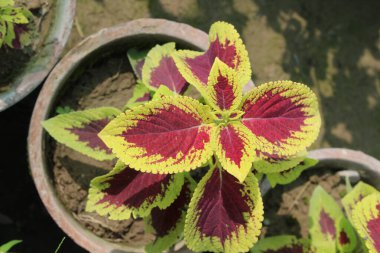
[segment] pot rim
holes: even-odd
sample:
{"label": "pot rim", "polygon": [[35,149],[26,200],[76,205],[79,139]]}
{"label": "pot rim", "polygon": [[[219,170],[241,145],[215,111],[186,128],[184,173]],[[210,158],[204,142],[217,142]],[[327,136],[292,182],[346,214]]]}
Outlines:
{"label": "pot rim", "polygon": [[177,39],[206,51],[208,44],[208,35],[204,32],[189,25],[161,19],[147,19],[139,19],[104,29],[88,37],[72,49],[69,52],[53,69],[42,88],[35,105],[29,129],[28,140],[28,153],[31,172],[33,179],[40,197],[44,205],[59,227],[73,239],[80,246],[91,252],[103,253],[130,252],[142,252],[142,248],[134,248],[110,242],[103,239],[97,236],[85,228],[77,222],[60,201],[55,191],[53,183],[49,175],[45,155],[45,133],[42,128],[41,121],[47,119],[57,94],[67,79],[73,72],[85,59],[95,51],[109,44],[124,38],[136,36],[164,36],[173,40]]}
{"label": "pot rim", "polygon": [[76,0],[71,0],[59,1],[60,0],[54,2],[54,16],[50,25],[48,34],[46,36],[38,53],[32,56],[28,63],[20,74],[12,80],[10,85],[9,90],[0,93],[0,112],[12,106],[32,92],[37,86],[41,84],[59,59],[66,45],[70,35],[75,13],[76,5]]}

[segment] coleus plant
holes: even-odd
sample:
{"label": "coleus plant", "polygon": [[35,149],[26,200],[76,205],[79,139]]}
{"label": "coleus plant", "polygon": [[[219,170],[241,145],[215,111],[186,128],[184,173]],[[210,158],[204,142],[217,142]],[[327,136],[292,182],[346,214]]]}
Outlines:
{"label": "coleus plant", "polygon": [[309,215],[309,230],[310,238],[299,239],[296,236],[286,235],[275,236],[262,239],[251,249],[251,253],[271,253],[276,252],[299,253],[313,252],[316,253],[344,253],[359,252],[380,253],[380,192],[373,187],[360,181],[354,188],[348,187],[348,194],[341,199],[343,211],[336,201],[320,185],[315,189],[310,200]]}
{"label": "coleus plant", "polygon": [[15,7],[14,0],[0,0],[0,49],[4,44],[11,48],[19,49],[29,45],[31,41],[28,25],[33,18],[33,14],[25,7]]}
{"label": "coleus plant", "polygon": [[[320,126],[320,116],[316,96],[307,86],[289,81],[279,81],[263,84],[243,94],[243,87],[251,79],[251,68],[246,48],[233,26],[224,22],[216,22],[211,26],[209,34],[210,45],[206,52],[176,50],[174,43],[158,45],[147,51],[136,49],[129,50],[128,57],[139,80],[132,96],[122,111],[115,108],[105,107],[61,114],[43,122],[44,127],[50,135],[58,141],[82,153],[99,160],[118,159],[113,171],[92,180],[86,209],[116,220],[128,219],[132,216],[145,218],[147,229],[156,233],[157,239],[146,247],[147,252],[159,252],[168,248],[180,239],[183,233],[187,246],[194,251],[233,252],[246,252],[257,240],[261,230],[263,215],[263,205],[257,178],[264,174],[268,175],[273,185],[287,183],[295,179],[304,169],[315,162],[305,159],[306,149],[317,137]],[[202,96],[199,100],[184,95],[189,85],[195,87]]]}

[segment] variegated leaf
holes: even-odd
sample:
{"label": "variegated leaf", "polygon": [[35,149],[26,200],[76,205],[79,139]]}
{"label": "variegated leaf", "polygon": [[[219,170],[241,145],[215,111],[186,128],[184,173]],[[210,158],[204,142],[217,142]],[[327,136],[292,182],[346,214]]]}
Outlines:
{"label": "variegated leaf", "polygon": [[[187,208],[191,198],[194,189],[196,184],[189,174],[188,177],[185,178],[185,182],[179,195],[177,198],[170,206],[163,210],[157,207],[151,210],[151,214],[144,219],[146,223],[146,231],[154,233],[156,237],[156,239],[145,247],[146,252],[150,253],[161,252],[166,250],[175,244],[181,237],[183,233],[184,227]],[[190,181],[186,178],[190,178],[191,181]]]}
{"label": "variegated leaf", "polygon": [[318,162],[317,160],[308,158],[306,158],[294,167],[278,173],[271,173],[267,174],[268,181],[269,181],[272,187],[275,187],[277,184],[284,185],[288,184],[294,181],[300,176],[303,171],[311,167],[316,165]]}
{"label": "variegated leaf", "polygon": [[342,200],[342,203],[348,218],[351,222],[353,222],[352,217],[352,211],[359,202],[366,197],[378,191],[375,188],[370,185],[363,182],[359,182],[353,189],[353,190],[346,195]]}
{"label": "variegated leaf", "polygon": [[184,181],[184,175],[180,173],[173,175],[163,175],[159,174],[143,173],[132,169],[120,161],[118,162],[113,170],[105,175],[94,178],[91,182],[86,209],[89,212],[94,211],[103,216],[107,215],[111,220],[122,220],[129,219],[132,215],[135,217],[146,217],[155,206],[163,209],[168,207],[176,199],[180,192]]}
{"label": "variegated leaf", "polygon": [[357,237],[354,229],[349,221],[344,217],[342,217],[339,223],[336,236],[337,244],[338,251],[342,253],[348,253],[355,252],[355,251],[357,247]]}
{"label": "variegated leaf", "polygon": [[263,205],[257,181],[254,175],[250,173],[243,184],[234,177],[224,170],[217,168],[209,170],[199,183],[195,191],[191,200],[186,218],[185,228],[184,232],[186,245],[192,250],[197,251],[201,251],[224,252],[228,253],[237,252],[245,252],[249,250],[257,240],[262,226],[263,214]]}
{"label": "variegated leaf", "polygon": [[376,192],[366,197],[358,203],[352,212],[352,216],[353,224],[359,234],[363,239],[370,253],[380,253],[380,193]]}
{"label": "variegated leaf", "polygon": [[245,96],[242,108],[244,112],[242,120],[243,124],[251,130],[255,137],[255,144],[257,151],[264,159],[271,157],[266,154],[275,155],[281,157],[287,157],[292,156],[304,150],[314,142],[318,135],[321,122],[320,115],[318,109],[318,102],[314,93],[305,85],[288,81],[278,81],[264,84],[254,89]]}
{"label": "variegated leaf", "polygon": [[81,153],[100,161],[105,160],[110,160],[114,158],[114,156],[111,151],[98,136],[98,133],[114,118],[122,112],[116,108],[108,107],[99,107],[99,108],[73,112],[58,115],[43,122],[42,124],[45,130],[57,141]]}
{"label": "variegated leaf", "polygon": [[236,109],[240,104],[242,97],[242,85],[238,81],[239,78],[236,71],[232,69],[226,64],[219,60],[218,56],[216,57],[208,78],[207,89],[207,94],[206,98],[211,106],[217,111],[232,111]]}
{"label": "variegated leaf", "polygon": [[275,236],[262,239],[258,241],[250,251],[252,253],[309,253],[309,250],[307,246],[307,242],[303,239],[298,239],[297,237],[289,235],[282,235],[278,236]]}
{"label": "variegated leaf", "polygon": [[138,79],[142,80],[142,70],[145,62],[145,58],[147,55],[149,51],[150,50],[139,50],[136,48],[132,48],[128,50],[127,55],[132,68],[134,72]]}
{"label": "variegated leaf", "polygon": [[214,133],[212,140],[215,152],[223,168],[229,173],[235,177],[241,182],[243,182],[250,171],[252,166],[252,163],[256,157],[254,154],[253,137],[252,133],[243,125],[239,122],[234,121],[225,125],[219,125]]}
{"label": "variegated leaf", "polygon": [[238,33],[232,25],[225,22],[215,22],[211,27],[209,33],[209,38],[210,44],[208,50],[203,53],[186,50],[180,50],[176,53],[174,58],[177,66],[182,75],[188,82],[196,87],[202,94],[206,94],[206,90],[208,78],[216,57],[236,71],[239,77],[239,85],[242,86],[249,82],[251,75],[251,68],[247,51]]}
{"label": "variegated leaf", "polygon": [[175,51],[175,43],[169,43],[162,45],[157,45],[150,50],[146,57],[144,65],[142,71],[142,82],[154,91],[162,85],[167,86],[171,90],[181,95],[186,89],[188,85],[187,83],[178,70],[173,59],[172,55]]}
{"label": "variegated leaf", "polygon": [[132,97],[130,98],[124,108],[125,110],[129,108],[132,108],[138,105],[140,105],[152,99],[149,89],[144,84],[138,81],[137,82],[134,88]]}
{"label": "variegated leaf", "polygon": [[341,218],[344,217],[343,213],[338,205],[332,197],[319,185],[314,191],[311,198],[309,207],[310,227],[309,231],[311,238],[311,245],[315,253],[336,253],[336,245],[337,233],[340,223]]}
{"label": "variegated leaf", "polygon": [[264,159],[260,159],[254,162],[253,165],[253,169],[257,170],[259,172],[266,174],[273,173],[277,173],[288,170],[295,167],[296,166],[304,160],[305,160],[307,154],[306,150],[300,152],[293,156],[287,157],[276,157],[272,155],[266,154],[271,158]]}
{"label": "variegated leaf", "polygon": [[125,163],[136,169],[144,172],[159,173],[161,174],[182,172],[194,169],[203,164],[210,158],[213,152],[211,145],[210,136],[214,126],[211,119],[210,108],[189,97],[179,96],[174,99],[171,97],[164,97],[159,100],[151,101],[142,106],[135,107],[128,111],[120,115],[108,124],[99,135],[109,148],[110,147],[115,155]]}

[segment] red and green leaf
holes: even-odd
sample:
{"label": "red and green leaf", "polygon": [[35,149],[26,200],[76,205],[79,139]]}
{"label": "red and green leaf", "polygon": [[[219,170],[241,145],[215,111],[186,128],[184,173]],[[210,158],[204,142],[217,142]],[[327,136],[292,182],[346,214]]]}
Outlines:
{"label": "red and green leaf", "polygon": [[353,189],[353,190],[346,195],[342,200],[342,204],[344,208],[348,218],[352,223],[352,211],[359,202],[366,197],[378,191],[375,188],[370,185],[360,181]]}
{"label": "red and green leaf", "polygon": [[210,72],[208,79],[207,88],[207,94],[206,98],[211,106],[217,111],[232,111],[236,109],[240,104],[242,97],[242,85],[238,81],[238,76],[236,71],[232,69],[226,64],[219,60],[219,58],[215,58],[215,60]]}
{"label": "red and green leaf", "polygon": [[105,175],[94,178],[91,182],[86,209],[89,212],[94,211],[103,216],[108,215],[111,220],[122,220],[129,219],[132,215],[135,217],[146,217],[154,207],[158,207],[162,209],[167,208],[178,196],[184,182],[184,176],[182,172],[174,175],[170,175],[143,173],[130,168],[119,160],[115,167],[112,171]]}
{"label": "red and green leaf", "polygon": [[132,48],[128,50],[127,55],[132,68],[135,74],[138,78],[138,79],[142,80],[142,71],[145,61],[145,59],[149,51],[150,50],[139,50],[135,48]]}
{"label": "red and green leaf", "polygon": [[161,85],[165,85],[171,90],[181,95],[186,89],[188,85],[186,81],[179,72],[172,56],[175,51],[175,43],[168,43],[163,45],[158,45],[152,48],[146,56],[144,65],[142,71],[142,79],[143,83],[153,90],[158,89]]}
{"label": "red and green leaf", "polygon": [[327,253],[331,252],[334,253],[336,252],[336,248],[337,232],[340,225],[340,220],[344,217],[343,213],[338,205],[334,199],[319,185],[314,191],[311,198],[310,203],[309,210],[310,222],[311,222],[309,231],[311,238],[311,245],[313,249],[316,253]]}
{"label": "red and green leaf", "polygon": [[134,88],[132,97],[130,98],[124,108],[126,111],[126,109],[136,107],[134,106],[140,105],[152,99],[152,97],[148,88],[142,83],[138,81],[137,82]]}
{"label": "red and green leaf", "polygon": [[251,75],[251,68],[247,51],[238,33],[232,25],[225,22],[215,22],[211,27],[209,33],[210,46],[206,52],[197,52],[186,50],[180,50],[176,53],[174,58],[177,66],[182,75],[189,83],[193,85],[203,94],[205,94],[209,75],[214,62],[217,57],[223,62],[236,71],[239,77],[239,85],[242,86],[249,82]]}
{"label": "red and green leaf", "polygon": [[57,141],[81,153],[100,161],[105,160],[110,160],[114,158],[112,152],[98,136],[98,133],[114,118],[122,112],[116,108],[108,107],[101,107],[99,108],[61,114],[42,122],[44,129]]}
{"label": "red and green leaf", "polygon": [[146,225],[146,231],[154,233],[156,237],[156,239],[145,247],[146,252],[150,253],[161,252],[166,250],[175,244],[181,237],[183,233],[185,221],[187,207],[190,201],[196,183],[190,177],[190,181],[185,177],[185,182],[179,195],[177,198],[170,206],[163,210],[157,207],[152,210],[150,215],[145,219]]}
{"label": "red and green leaf", "polygon": [[338,226],[336,238],[338,251],[344,253],[346,253],[355,252],[358,243],[357,242],[357,237],[354,229],[349,221],[344,217],[342,217],[340,221]]}
{"label": "red and green leaf", "polygon": [[269,181],[272,187],[275,187],[277,184],[284,185],[288,184],[294,181],[300,176],[303,171],[311,167],[317,165],[318,161],[314,159],[306,158],[294,167],[280,172],[278,173],[271,173],[267,174],[268,181]]}
{"label": "red and green leaf", "polygon": [[307,242],[303,239],[298,239],[297,237],[289,235],[281,235],[279,236],[275,236],[262,239],[258,241],[250,251],[252,253],[308,253],[309,251]]}
{"label": "red and green leaf", "polygon": [[266,156],[268,156],[271,158],[261,159],[258,160],[253,163],[253,169],[254,169],[259,172],[266,174],[273,173],[277,173],[288,170],[295,167],[296,166],[304,160],[305,160],[307,154],[306,150],[300,152],[293,156],[287,157],[277,157],[273,155],[266,154]]}
{"label": "red and green leaf", "polygon": [[228,252],[245,252],[249,250],[257,240],[262,226],[263,214],[263,205],[259,189],[257,180],[252,173],[248,175],[244,183],[240,183],[237,179],[224,170],[217,168],[209,170],[199,183],[195,191],[191,200],[186,218],[185,228],[184,232],[186,245],[192,250],[197,251]]}
{"label": "red and green leaf", "polygon": [[159,173],[161,174],[182,172],[197,168],[206,162],[212,155],[213,151],[211,145],[211,133],[214,129],[210,108],[189,97],[177,96],[176,99],[169,97],[163,97],[159,100],[151,101],[142,106],[135,107],[121,114],[107,125],[99,135],[100,137],[120,160],[134,168],[143,172]]}
{"label": "red and green leaf", "polygon": [[235,177],[241,182],[243,182],[250,171],[252,166],[252,163],[256,157],[254,154],[253,137],[252,133],[243,125],[239,122],[234,121],[225,125],[219,125],[216,129],[212,138],[212,142],[214,147],[215,152],[223,168],[229,173]]}
{"label": "red and green leaf", "polygon": [[366,197],[358,203],[352,212],[352,216],[353,224],[359,234],[363,239],[370,253],[380,253],[380,193],[378,192],[370,195]]}
{"label": "red and green leaf", "polygon": [[265,159],[270,158],[272,154],[281,157],[287,157],[292,156],[304,150],[314,142],[318,135],[321,122],[318,106],[318,102],[314,93],[305,85],[288,81],[278,81],[264,84],[254,89],[245,96],[242,107],[244,114],[242,120],[243,124],[251,130],[255,137],[255,145],[258,153]]}

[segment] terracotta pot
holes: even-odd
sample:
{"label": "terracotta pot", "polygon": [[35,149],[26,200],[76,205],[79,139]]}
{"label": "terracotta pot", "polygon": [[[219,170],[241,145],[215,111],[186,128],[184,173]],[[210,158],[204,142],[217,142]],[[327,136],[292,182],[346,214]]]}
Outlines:
{"label": "terracotta pot", "polygon": [[[366,154],[362,152],[349,149],[341,148],[324,148],[320,149],[314,150],[309,153],[308,157],[313,158],[319,160],[318,164],[314,167],[309,169],[325,169],[337,171],[345,171],[345,174],[357,178],[357,180],[362,180],[372,185],[378,189],[380,189],[380,161],[373,157]],[[261,186],[262,194],[266,194],[267,191],[271,188],[269,183],[266,179]]]}
{"label": "terracotta pot", "polygon": [[59,59],[67,42],[70,35],[75,12],[76,0],[56,0],[52,9],[54,11],[52,22],[49,26],[49,30],[42,43],[38,53],[33,56],[29,61],[22,72],[16,77],[12,81],[8,90],[0,93],[0,111],[2,111],[16,103],[25,97],[39,85],[41,84]]}
{"label": "terracotta pot", "polygon": [[201,50],[205,50],[208,46],[208,38],[207,34],[188,25],[160,19],[141,19],[102,30],[95,34],[87,38],[74,48],[58,63],[49,76],[44,84],[35,106],[29,131],[28,144],[29,159],[32,175],[39,194],[43,202],[50,214],[63,231],[69,235],[75,242],[90,252],[102,253],[131,252],[142,252],[142,249],[132,248],[118,244],[112,243],[98,237],[78,223],[63,205],[58,197],[54,187],[51,175],[52,169],[47,166],[46,139],[46,135],[41,126],[41,122],[49,117],[54,109],[56,99],[63,89],[69,77],[79,68],[96,57],[105,53],[114,51],[118,47],[127,48],[137,46],[143,42],[155,43],[158,42],[162,43],[174,41],[181,46]]}

